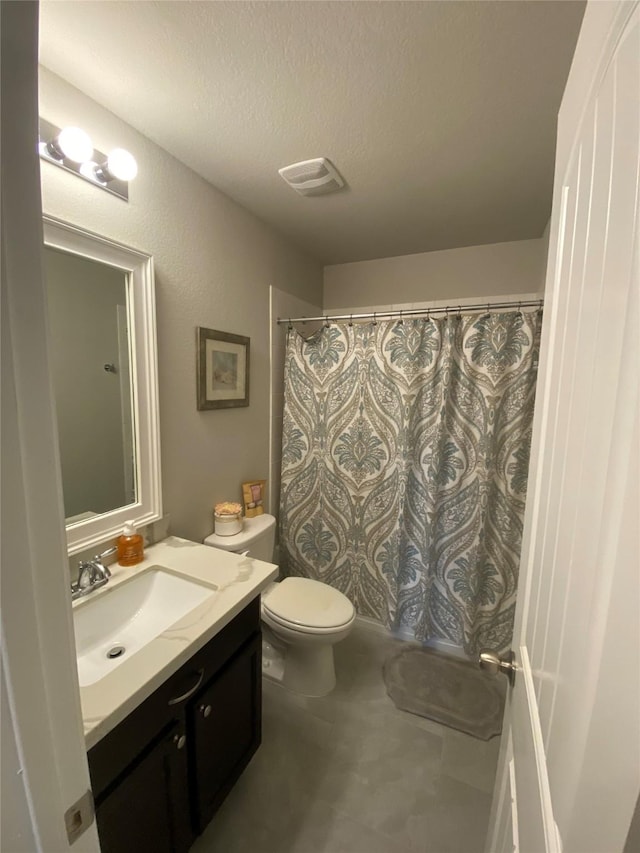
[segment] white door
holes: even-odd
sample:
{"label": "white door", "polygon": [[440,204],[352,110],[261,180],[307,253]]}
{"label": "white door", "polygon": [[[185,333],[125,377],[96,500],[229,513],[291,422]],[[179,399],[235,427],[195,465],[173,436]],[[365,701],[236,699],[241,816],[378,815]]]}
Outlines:
{"label": "white door", "polygon": [[[75,656],[56,422],[47,348],[46,301],[41,262],[42,227],[37,140],[38,3],[0,3],[2,70],[2,193],[0,289],[1,353],[1,562],[2,574],[1,651],[0,792],[3,806],[0,836],[1,853],[96,853],[101,849],[86,792],[90,787]],[[85,832],[73,842],[73,827]]]}
{"label": "white door", "polygon": [[509,690],[502,748],[487,847],[489,853],[518,850],[522,853],[614,853],[623,849],[640,789],[640,578],[638,430],[639,352],[638,194],[640,113],[640,6],[636,3],[588,3],[560,114],[545,316],[517,615],[513,643],[517,668],[514,688]]}

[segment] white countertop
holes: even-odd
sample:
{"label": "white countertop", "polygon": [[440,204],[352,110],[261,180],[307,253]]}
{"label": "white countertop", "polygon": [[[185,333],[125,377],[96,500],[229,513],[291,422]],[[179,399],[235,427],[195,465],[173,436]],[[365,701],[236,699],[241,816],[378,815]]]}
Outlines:
{"label": "white countertop", "polygon": [[134,567],[110,566],[112,576],[108,584],[74,603],[74,608],[81,607],[98,596],[106,595],[135,575],[158,567],[213,588],[211,596],[100,680],[80,689],[82,712],[86,745],[89,750],[226,625],[279,574],[276,565],[222,551],[176,537],[170,537],[146,549],[144,561]]}

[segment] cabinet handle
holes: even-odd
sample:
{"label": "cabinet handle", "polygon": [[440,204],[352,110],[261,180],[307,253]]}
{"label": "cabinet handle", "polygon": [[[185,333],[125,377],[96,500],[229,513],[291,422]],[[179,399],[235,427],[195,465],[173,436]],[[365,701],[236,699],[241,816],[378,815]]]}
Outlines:
{"label": "cabinet handle", "polygon": [[179,696],[173,698],[168,701],[168,705],[170,706],[181,703],[190,697],[199,687],[202,682],[204,675],[204,669],[202,668],[198,670],[199,675],[198,680],[194,687],[193,687],[185,693]]}
{"label": "cabinet handle", "polygon": [[199,709],[202,714],[205,718],[210,716],[212,709],[211,705],[201,705]]}
{"label": "cabinet handle", "polygon": [[183,735],[174,734],[173,740],[179,750],[185,746],[186,741],[186,737],[183,733]]}

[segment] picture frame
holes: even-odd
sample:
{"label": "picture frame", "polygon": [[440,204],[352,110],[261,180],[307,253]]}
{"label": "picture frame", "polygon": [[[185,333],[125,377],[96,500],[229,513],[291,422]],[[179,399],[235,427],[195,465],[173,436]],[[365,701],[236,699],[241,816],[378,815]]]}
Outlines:
{"label": "picture frame", "polygon": [[249,406],[250,352],[250,338],[202,327],[197,327],[197,367],[196,371],[197,389],[197,410],[223,409]]}

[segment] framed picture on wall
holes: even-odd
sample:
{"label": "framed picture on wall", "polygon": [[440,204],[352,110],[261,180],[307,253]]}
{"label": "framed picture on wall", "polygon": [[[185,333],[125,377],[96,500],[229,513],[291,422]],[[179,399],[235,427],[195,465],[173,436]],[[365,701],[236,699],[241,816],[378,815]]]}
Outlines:
{"label": "framed picture on wall", "polygon": [[250,338],[205,328],[197,327],[197,410],[205,410],[249,406],[249,374]]}

